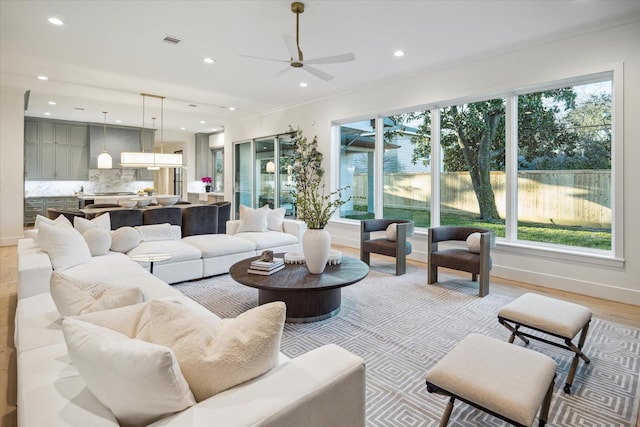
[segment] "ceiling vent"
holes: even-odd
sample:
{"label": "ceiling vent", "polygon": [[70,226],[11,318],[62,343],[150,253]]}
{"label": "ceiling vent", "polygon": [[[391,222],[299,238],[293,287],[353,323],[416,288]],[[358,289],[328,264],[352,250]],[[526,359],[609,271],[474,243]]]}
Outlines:
{"label": "ceiling vent", "polygon": [[179,38],[174,36],[168,35],[166,35],[163,40],[165,42],[169,44],[175,45],[179,44],[182,40]]}

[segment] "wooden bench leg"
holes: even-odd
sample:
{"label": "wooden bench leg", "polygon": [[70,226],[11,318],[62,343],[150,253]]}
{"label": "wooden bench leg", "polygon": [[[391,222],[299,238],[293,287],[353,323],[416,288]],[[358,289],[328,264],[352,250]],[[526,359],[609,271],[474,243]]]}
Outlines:
{"label": "wooden bench leg", "polygon": [[452,412],[455,399],[454,397],[451,397],[449,401],[446,406],[445,411],[442,417],[440,422],[439,427],[445,427],[447,426]]}
{"label": "wooden bench leg", "polygon": [[575,354],[573,358],[567,380],[564,387],[564,391],[566,394],[570,394],[572,386],[577,369],[580,357],[586,363],[590,363],[590,359],[582,352],[582,348],[586,339],[586,336],[589,328],[590,322],[586,322],[588,323],[583,327],[579,340],[578,347],[569,339],[565,339],[565,343]]}
{"label": "wooden bench leg", "polygon": [[548,415],[553,394],[554,384],[555,386],[555,377],[551,382],[548,389],[541,407],[539,417],[539,427],[544,427],[548,420]]}

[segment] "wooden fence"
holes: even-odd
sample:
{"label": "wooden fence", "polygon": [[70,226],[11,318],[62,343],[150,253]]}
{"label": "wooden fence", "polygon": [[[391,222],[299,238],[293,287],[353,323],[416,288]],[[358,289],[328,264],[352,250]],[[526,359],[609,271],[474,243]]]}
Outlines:
{"label": "wooden fence", "polygon": [[[518,173],[518,220],[567,225],[578,225],[603,228],[608,228],[611,224],[611,172],[606,170],[571,170],[567,171],[523,171]],[[429,209],[431,202],[430,191],[431,175],[427,173],[417,173],[409,174],[400,173],[384,175],[384,206],[389,207],[411,209]],[[478,205],[469,174],[465,172],[446,172],[441,174],[441,209],[461,210],[471,213],[479,213]],[[505,172],[491,172],[491,181],[497,207],[501,217],[505,217],[506,199]],[[354,196],[367,197],[368,176],[364,174],[355,174],[353,184]]]}

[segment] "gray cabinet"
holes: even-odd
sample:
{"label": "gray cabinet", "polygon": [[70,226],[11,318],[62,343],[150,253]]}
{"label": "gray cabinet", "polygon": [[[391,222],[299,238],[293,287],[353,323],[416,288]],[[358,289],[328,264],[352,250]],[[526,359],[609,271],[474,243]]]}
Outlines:
{"label": "gray cabinet", "polygon": [[25,180],[88,180],[88,125],[73,124],[37,119],[27,119],[25,123]]}
{"label": "gray cabinet", "polygon": [[29,226],[34,225],[37,214],[38,215],[46,216],[46,208],[67,209],[78,209],[78,201],[77,197],[67,196],[54,196],[52,197],[29,197],[24,199],[24,225]]}
{"label": "gray cabinet", "polygon": [[212,176],[212,160],[211,151],[209,147],[209,134],[200,133],[195,135],[195,176],[196,180],[200,180],[203,176]]}
{"label": "gray cabinet", "polygon": [[[144,152],[154,152],[154,131],[149,129],[145,129],[141,131],[140,138],[140,142],[141,146],[140,149]],[[154,171],[142,168],[137,170],[137,179],[141,181],[154,181]]]}

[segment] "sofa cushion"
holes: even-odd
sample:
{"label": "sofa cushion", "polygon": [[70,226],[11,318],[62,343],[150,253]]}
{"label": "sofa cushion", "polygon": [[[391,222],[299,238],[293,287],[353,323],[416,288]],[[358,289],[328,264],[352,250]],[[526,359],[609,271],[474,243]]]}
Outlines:
{"label": "sofa cushion", "polygon": [[213,314],[204,314],[178,302],[159,300],[149,302],[151,321],[150,325],[151,341],[172,348],[176,355],[183,373],[197,401],[202,401],[215,394],[267,372],[277,364],[286,308],[284,302],[275,302],[259,306],[244,313],[233,319],[225,319],[221,321]]}
{"label": "sofa cushion", "polygon": [[179,262],[193,260],[197,260],[201,258],[201,254],[198,249],[181,241],[168,240],[163,240],[161,241],[142,241],[139,245],[128,252],[127,255],[131,256],[149,254],[156,254],[161,253],[171,255],[171,258],[167,260],[154,263],[155,265],[176,263]]}
{"label": "sofa cushion", "polygon": [[71,226],[68,220],[66,222],[62,221],[56,224],[52,224],[41,222],[38,232],[38,242],[43,251],[49,255],[54,270],[62,270],[91,261],[91,254],[88,246],[81,234]]}
{"label": "sofa cushion", "polygon": [[71,360],[85,381],[88,388],[100,402],[110,409],[122,425],[133,426],[143,426],[169,414],[185,409],[195,404],[195,400],[181,371],[175,356],[169,348],[136,339],[132,339],[116,331],[89,323],[76,318],[65,318],[62,322],[65,339]]}
{"label": "sofa cushion", "polygon": [[267,232],[244,232],[235,234],[235,236],[248,240],[254,243],[256,250],[261,250],[268,249],[280,246],[295,244],[299,242],[298,238],[292,234],[273,231],[269,231]]}
{"label": "sofa cushion", "polygon": [[87,282],[75,277],[66,275],[57,271],[53,271],[51,279],[50,286],[51,295],[58,310],[62,316],[71,316],[98,311],[107,310],[119,307],[140,303],[144,301],[144,295],[141,289],[133,287],[110,286],[104,283]]}
{"label": "sofa cushion", "polygon": [[139,226],[134,227],[139,233],[141,237],[141,241],[151,241],[172,240],[171,224],[168,223],[158,224]]}
{"label": "sofa cushion", "polygon": [[94,227],[86,230],[82,235],[89,249],[92,256],[101,256],[107,254],[112,244],[112,240],[110,231],[96,227]]}
{"label": "sofa cushion", "polygon": [[112,241],[111,250],[116,252],[125,253],[129,252],[130,250],[134,248],[140,243],[141,239],[140,233],[132,227],[122,227],[111,232]]}
{"label": "sofa cushion", "polygon": [[88,229],[97,227],[111,232],[111,222],[109,212],[107,212],[102,215],[96,217],[91,220],[85,218],[79,217],[74,217],[73,227],[77,230],[83,235]]}
{"label": "sofa cushion", "polygon": [[268,222],[267,220],[270,210],[267,205],[266,208],[254,209],[248,207],[244,205],[240,205],[239,211],[240,215],[240,221],[237,232],[264,232],[268,231]]}
{"label": "sofa cushion", "polygon": [[286,208],[282,207],[283,208],[270,209],[267,218],[268,230],[283,232],[283,224],[286,211]]}
{"label": "sofa cushion", "polygon": [[209,258],[226,255],[251,251],[255,251],[255,245],[252,241],[229,235],[223,234],[212,234],[210,235],[199,235],[184,237],[181,241],[196,248],[201,252],[202,258]]}

